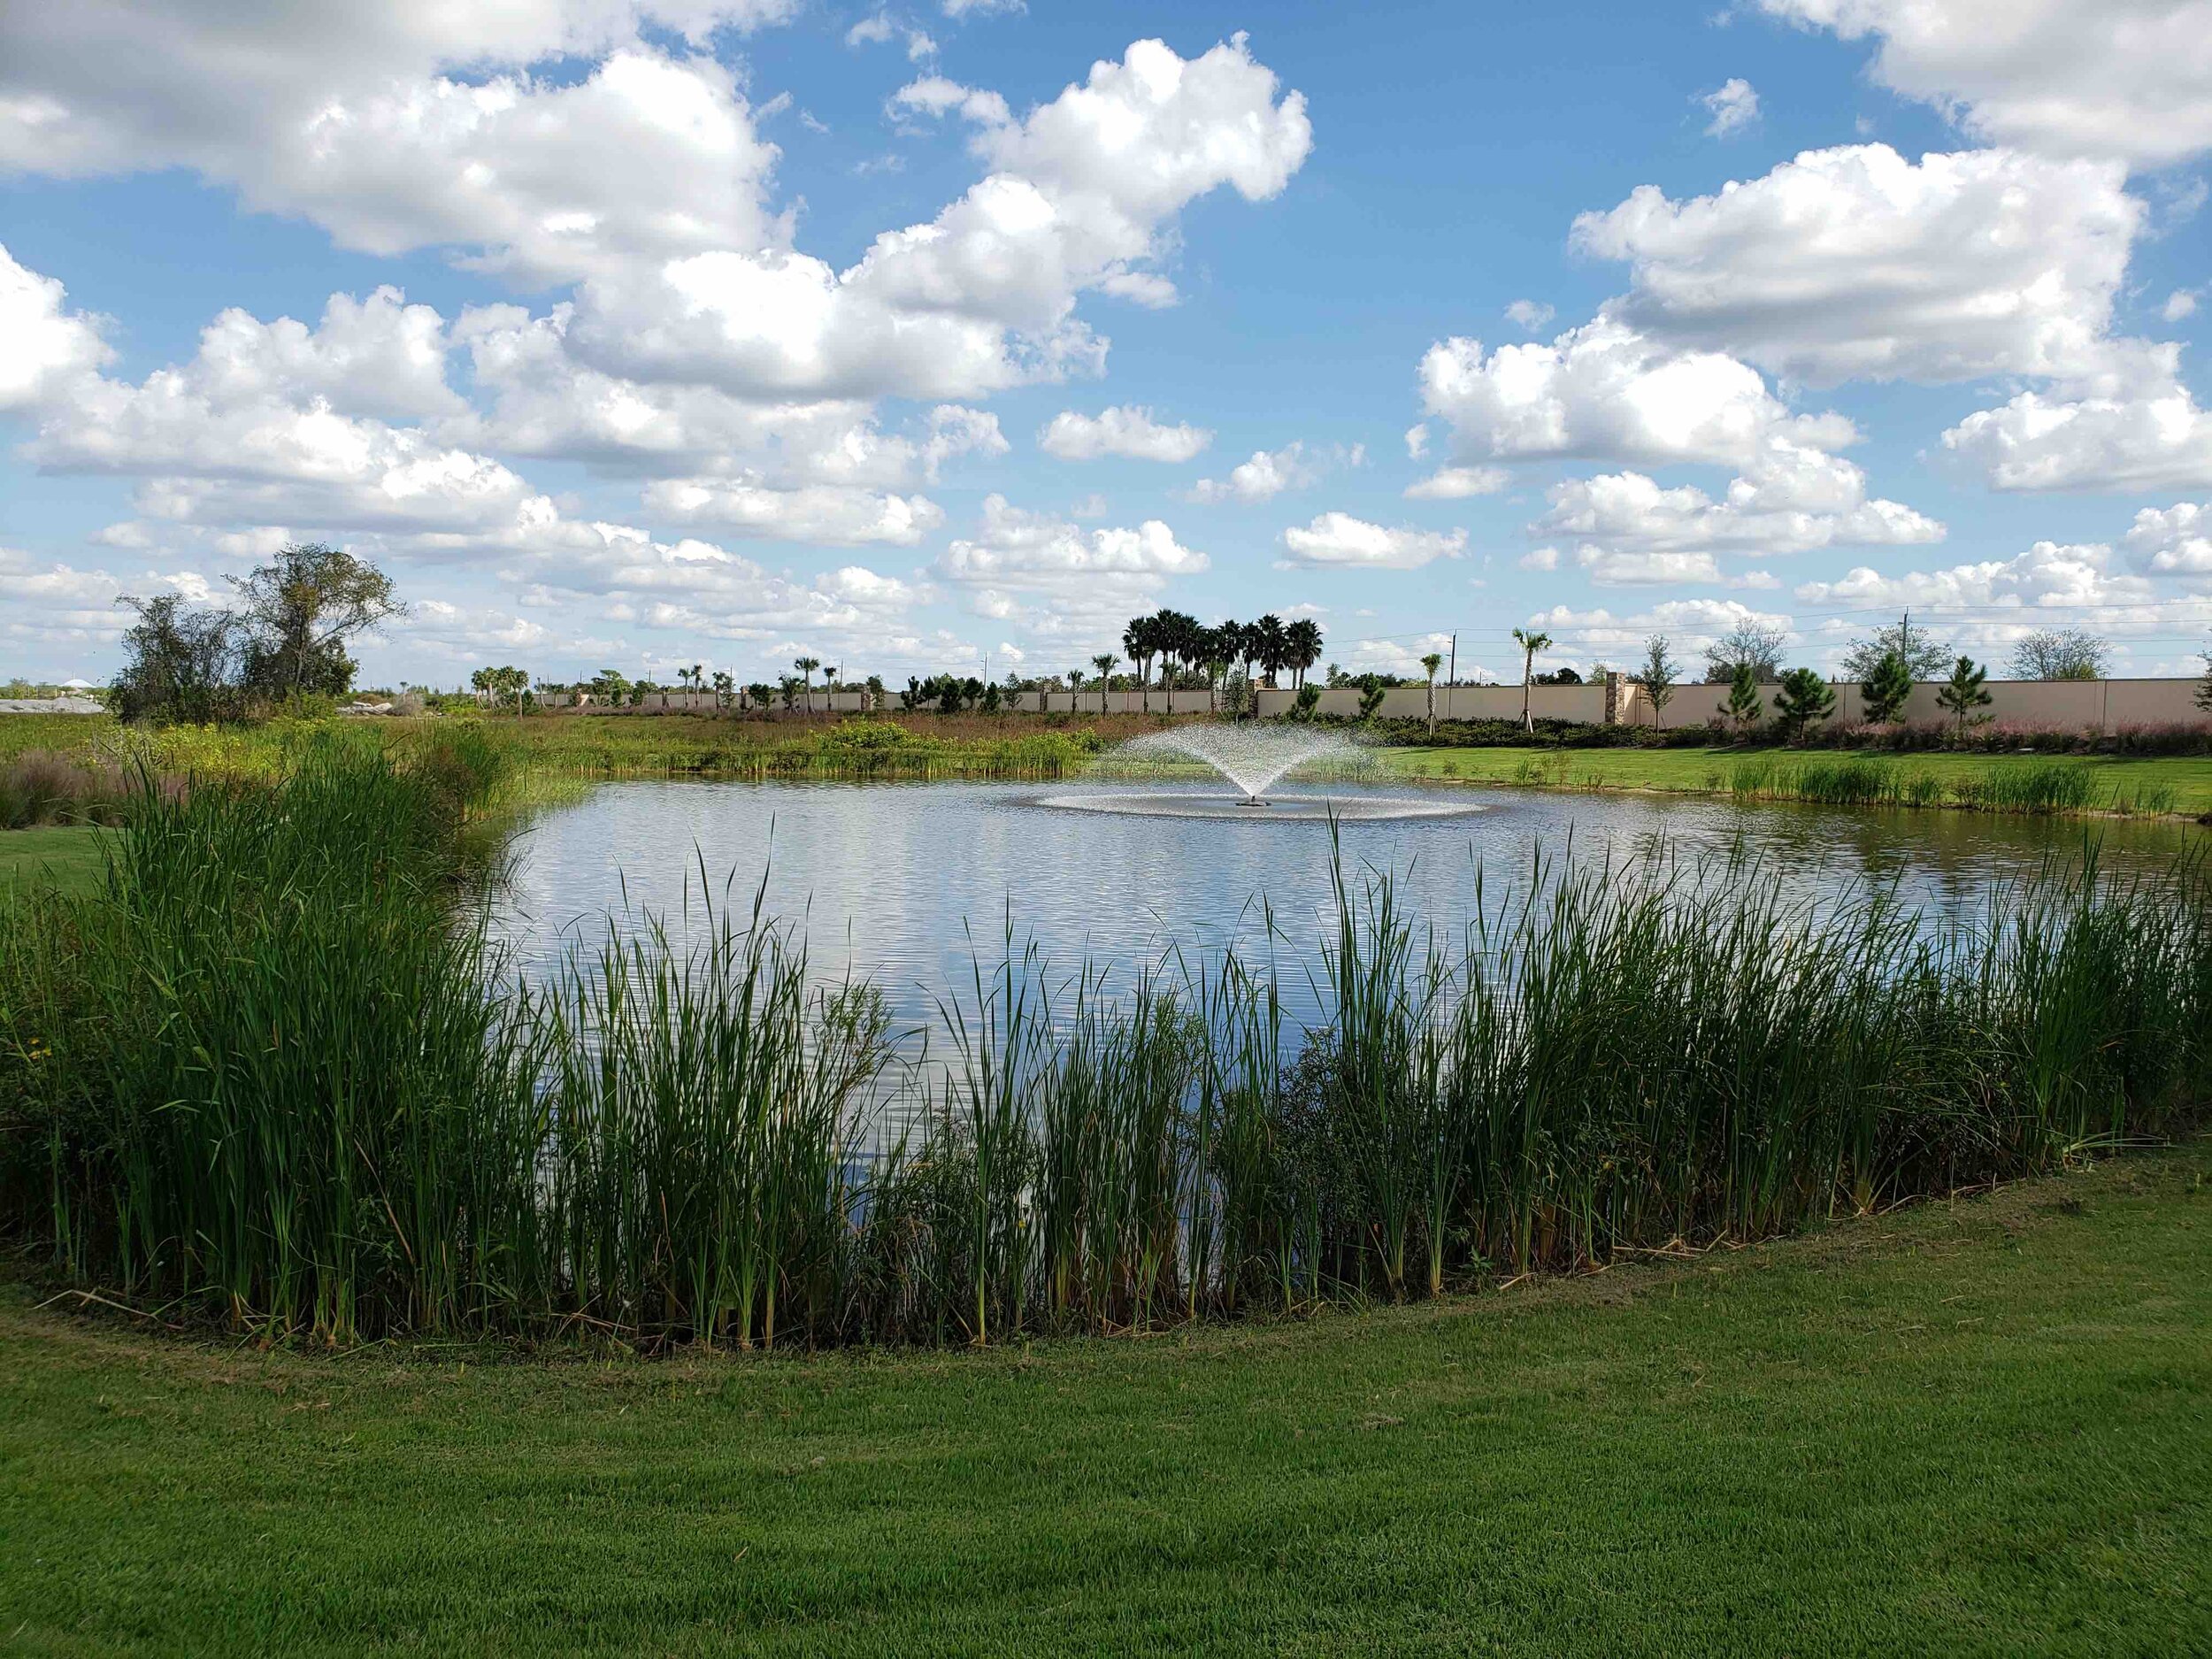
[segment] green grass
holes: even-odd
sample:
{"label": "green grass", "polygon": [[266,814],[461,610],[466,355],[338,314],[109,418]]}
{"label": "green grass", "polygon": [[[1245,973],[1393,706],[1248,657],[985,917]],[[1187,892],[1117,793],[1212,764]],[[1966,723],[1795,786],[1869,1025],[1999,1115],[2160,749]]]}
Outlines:
{"label": "green grass", "polygon": [[[1663,749],[1461,749],[1417,747],[1384,750],[1380,762],[1388,775],[1403,779],[1688,793],[1729,793],[1738,767],[1766,758],[1779,766],[1844,764],[1856,757],[1819,751],[1747,751],[1733,748]],[[1865,757],[1865,762],[1934,779],[1952,798],[1979,789],[2003,789],[2006,780],[2042,768],[2078,769],[2090,775],[2093,800],[2162,805],[2170,791],[2171,810],[2194,816],[2212,811],[2212,757],[2118,757],[2094,756],[1954,754],[1935,752]]]}
{"label": "green grass", "polygon": [[1075,1340],[989,1353],[520,1363],[472,1349],[387,1348],[334,1358],[176,1340],[98,1313],[81,1319],[0,1286],[0,1644],[18,1653],[885,1654],[1519,1652],[1570,1655],[2180,1655],[2212,1639],[2212,1145],[2204,1143],[1839,1227],[1816,1238],[1311,1323],[1201,1328],[1145,1342]]}
{"label": "green grass", "polygon": [[99,830],[86,826],[58,826],[0,832],[0,891],[38,887],[76,892],[89,888],[103,866]]}

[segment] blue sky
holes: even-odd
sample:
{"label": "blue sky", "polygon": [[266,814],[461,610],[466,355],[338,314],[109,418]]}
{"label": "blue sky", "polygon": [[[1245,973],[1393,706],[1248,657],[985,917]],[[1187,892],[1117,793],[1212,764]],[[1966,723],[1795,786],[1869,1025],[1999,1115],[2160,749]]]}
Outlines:
{"label": "blue sky", "polygon": [[1401,668],[1455,632],[1462,672],[1515,672],[1510,627],[1546,626],[1558,662],[1628,664],[1656,632],[1685,657],[1745,616],[1772,619],[1814,664],[1903,605],[1986,659],[2033,627],[2084,625],[2110,637],[2124,672],[2194,672],[2212,632],[2212,418],[2199,404],[2212,249],[2202,205],[2212,134],[2212,4],[1793,0],[1711,6],[827,6],[798,0],[570,0],[342,12],[87,2],[0,18],[0,673],[103,677],[116,661],[117,595],[174,587],[204,596],[282,539],[343,541],[389,567],[414,613],[363,651],[367,679],[454,683],[490,660],[556,678],[703,662],[754,680],[805,653],[895,680],[942,667],[1053,673],[1115,644],[1124,617],[1165,603],[1209,618],[1305,608],[1346,666]]}

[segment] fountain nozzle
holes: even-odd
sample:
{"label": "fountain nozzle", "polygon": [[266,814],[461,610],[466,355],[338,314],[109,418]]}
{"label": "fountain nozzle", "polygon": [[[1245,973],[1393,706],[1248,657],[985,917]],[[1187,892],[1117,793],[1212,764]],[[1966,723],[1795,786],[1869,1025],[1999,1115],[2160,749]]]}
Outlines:
{"label": "fountain nozzle", "polygon": [[1271,803],[1257,795],[1250,795],[1237,803],[1240,808],[1268,808]]}

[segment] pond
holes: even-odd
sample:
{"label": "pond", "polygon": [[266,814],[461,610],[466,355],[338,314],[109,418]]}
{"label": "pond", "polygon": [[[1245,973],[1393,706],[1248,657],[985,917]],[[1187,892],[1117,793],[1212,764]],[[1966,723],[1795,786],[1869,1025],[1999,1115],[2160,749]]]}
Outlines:
{"label": "pond", "polygon": [[872,979],[903,1024],[931,1022],[937,997],[971,983],[972,960],[996,963],[1010,933],[1018,945],[1034,940],[1052,970],[1071,972],[1086,960],[1125,971],[1165,951],[1261,941],[1263,899],[1281,937],[1275,949],[1294,1018],[1310,1012],[1305,976],[1333,917],[1331,825],[1317,815],[1325,797],[1345,806],[1336,830],[1348,867],[1392,871],[1410,912],[1455,942],[1474,910],[1478,868],[1490,894],[1526,876],[1536,856],[1619,863],[1663,849],[1691,867],[1719,868],[1743,853],[1814,900],[1870,880],[1889,883],[1930,916],[1979,909],[1995,884],[2099,842],[2107,866],[2160,869],[2203,833],[2172,822],[2082,821],[1938,812],[1739,804],[1693,798],[1494,789],[1297,786],[1271,793],[1284,810],[1237,810],[1218,785],[1145,785],[1141,812],[1123,810],[1138,789],[1125,780],[1090,784],[627,781],[600,786],[580,805],[541,818],[517,840],[515,870],[493,930],[534,972],[575,945],[603,939],[608,913],[662,913],[681,932],[687,897],[695,926],[703,874],[718,902],[748,911],[764,877],[767,910],[803,926],[818,970]]}

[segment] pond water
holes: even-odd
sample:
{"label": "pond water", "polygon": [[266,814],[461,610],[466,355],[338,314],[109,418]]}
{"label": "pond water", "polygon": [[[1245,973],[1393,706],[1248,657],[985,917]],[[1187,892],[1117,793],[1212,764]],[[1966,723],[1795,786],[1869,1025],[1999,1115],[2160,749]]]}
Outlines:
{"label": "pond water", "polygon": [[1086,959],[1125,970],[1175,944],[1190,949],[1260,939],[1263,896],[1284,940],[1275,949],[1294,1012],[1332,911],[1330,825],[1315,812],[1324,796],[1348,807],[1337,828],[1348,864],[1393,871],[1410,911],[1455,940],[1472,913],[1478,866],[1489,890],[1526,876],[1535,855],[1623,862],[1665,847],[1678,861],[1721,870],[1740,850],[1813,899],[1870,880],[1889,882],[1931,915],[1982,907],[1995,882],[2079,852],[2093,835],[2108,866],[2163,867],[2203,832],[2178,825],[1769,805],[1641,795],[1409,787],[1294,786],[1270,792],[1288,811],[1234,810],[1223,787],[1166,784],[1142,788],[1141,811],[1125,810],[1136,789],[1126,780],[1089,784],[635,782],[601,785],[580,804],[540,818],[517,840],[515,870],[493,930],[534,972],[575,945],[603,939],[609,912],[660,912],[681,933],[687,895],[695,919],[703,872],[720,902],[746,911],[764,877],[769,912],[803,924],[818,968],[874,979],[903,1022],[930,1022],[936,997],[970,982],[972,952],[998,961],[1010,926],[1018,943],[1034,939],[1052,969],[1071,972]]}

